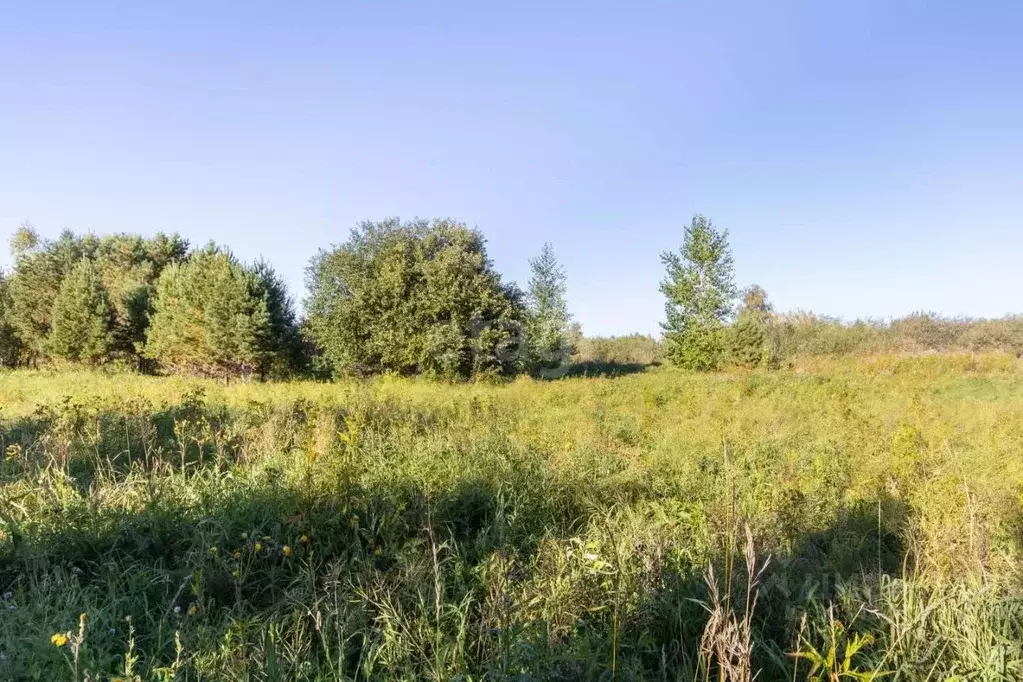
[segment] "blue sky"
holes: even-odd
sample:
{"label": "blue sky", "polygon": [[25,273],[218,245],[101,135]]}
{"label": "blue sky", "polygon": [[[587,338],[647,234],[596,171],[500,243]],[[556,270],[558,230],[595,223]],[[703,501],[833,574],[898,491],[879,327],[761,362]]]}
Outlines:
{"label": "blue sky", "polygon": [[528,259],[549,239],[568,270],[570,306],[588,334],[657,332],[662,315],[660,250],[678,248],[682,226],[698,211],[730,231],[740,284],[761,283],[780,309],[804,309],[846,317],[900,315],[917,309],[992,317],[1023,308],[1023,2],[986,2],[402,2],[15,3],[5,6],[0,35],[0,239],[28,219],[47,237],[67,228],[95,233],[177,231],[197,243],[214,238],[248,260],[264,255],[281,271],[301,299],[304,267],[317,248],[344,240],[355,222],[389,216],[455,217],[484,230],[492,258],[507,278],[525,283]]}

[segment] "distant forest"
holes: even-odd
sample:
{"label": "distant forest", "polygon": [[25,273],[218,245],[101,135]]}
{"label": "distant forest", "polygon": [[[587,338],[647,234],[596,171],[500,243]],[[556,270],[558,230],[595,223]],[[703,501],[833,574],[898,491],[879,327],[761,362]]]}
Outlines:
{"label": "distant forest", "polygon": [[737,287],[727,233],[699,214],[683,230],[681,248],[660,254],[666,273],[659,290],[666,300],[662,338],[640,335],[606,338],[586,338],[567,308],[565,273],[549,243],[530,262],[531,276],[524,290],[502,278],[487,255],[482,233],[451,220],[364,222],[351,231],[348,241],[320,251],[307,266],[304,316],[300,318],[287,287],[268,262],[242,263],[226,247],[211,243],[196,248],[177,235],[77,235],[67,230],[54,240],[44,239],[28,224],[19,228],[11,239],[12,268],[0,274],[0,367],[55,365],[122,366],[141,372],[276,379],[391,373],[453,379],[526,373],[541,377],[634,370],[663,363],[699,371],[731,367],[774,368],[800,356],[941,351],[1002,351],[1023,356],[1023,316],[987,319],[944,318],[924,311],[891,321],[842,321],[809,313],[777,313],[760,285]]}

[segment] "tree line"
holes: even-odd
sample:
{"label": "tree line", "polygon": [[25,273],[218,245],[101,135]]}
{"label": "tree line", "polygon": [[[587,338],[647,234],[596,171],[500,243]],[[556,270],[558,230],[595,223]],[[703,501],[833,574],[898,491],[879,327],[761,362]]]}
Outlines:
{"label": "tree line", "polygon": [[549,243],[531,263],[532,275],[526,292],[503,280],[487,255],[482,233],[454,220],[389,220],[359,224],[344,243],[319,252],[307,267],[306,316],[300,320],[283,281],[268,263],[242,264],[227,248],[211,243],[195,249],[178,235],[78,235],[66,230],[55,240],[42,239],[30,225],[19,228],[11,239],[12,269],[0,275],[0,365],[10,367],[58,363],[127,365],[144,372],[180,373],[216,377],[285,378],[304,375],[332,376],[389,372],[450,378],[530,372],[542,375],[566,364],[573,351],[572,337],[579,335],[567,310],[565,275]]}
{"label": "tree line", "polygon": [[[662,338],[584,339],[566,304],[566,275],[549,242],[530,263],[531,275],[525,290],[502,279],[487,254],[482,233],[454,220],[390,220],[360,223],[343,243],[318,251],[307,268],[305,314],[300,320],[284,282],[267,262],[242,263],[225,247],[210,243],[196,249],[178,235],[77,235],[67,230],[54,240],[42,239],[31,226],[21,226],[11,238],[12,269],[0,275],[0,367],[37,366],[42,363],[121,364],[146,372],[271,379],[392,373],[453,379],[524,372],[551,378],[567,373],[572,358],[637,358],[644,364],[656,359],[695,371],[715,370],[727,366],[772,367],[796,348],[853,348],[850,339],[881,339],[878,326],[844,326],[827,318],[776,315],[762,287],[737,288],[728,234],[699,214],[683,230],[681,248],[660,254],[666,272],[659,289],[666,299]],[[955,339],[955,343],[988,344],[1023,352],[1023,321],[1013,317],[979,326],[918,315],[893,324],[905,338]]]}

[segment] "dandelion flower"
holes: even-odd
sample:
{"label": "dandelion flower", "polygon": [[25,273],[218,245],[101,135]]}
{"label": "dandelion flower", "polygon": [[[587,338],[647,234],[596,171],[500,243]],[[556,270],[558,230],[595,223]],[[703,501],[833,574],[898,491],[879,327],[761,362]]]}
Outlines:
{"label": "dandelion flower", "polygon": [[192,605],[188,611],[188,615],[191,616],[195,616],[199,611],[199,607],[196,605]]}
{"label": "dandelion flower", "polygon": [[68,637],[62,633],[56,633],[51,636],[51,643],[57,647],[62,647],[66,645],[68,641]]}
{"label": "dandelion flower", "polygon": [[374,557],[375,556],[379,556],[381,553],[381,547],[379,546],[375,546],[373,550]]}
{"label": "dandelion flower", "polygon": [[240,537],[244,540],[248,539],[248,533],[246,532],[242,532]]}
{"label": "dandelion flower", "polygon": [[263,548],[262,544],[257,542],[254,547],[255,552],[257,553],[261,552]]}
{"label": "dandelion flower", "polygon": [[241,557],[242,556],[240,551],[235,551],[233,554],[234,559],[239,560]]}
{"label": "dandelion flower", "polygon": [[174,613],[176,614],[180,614],[181,608],[180,606],[176,605],[173,610]]}
{"label": "dandelion flower", "polygon": [[302,535],[299,540],[301,544],[306,545],[309,543],[309,537],[306,535]]}
{"label": "dandelion flower", "polygon": [[282,548],[282,552],[285,557],[290,557],[292,554],[292,548],[288,545],[284,545]]}

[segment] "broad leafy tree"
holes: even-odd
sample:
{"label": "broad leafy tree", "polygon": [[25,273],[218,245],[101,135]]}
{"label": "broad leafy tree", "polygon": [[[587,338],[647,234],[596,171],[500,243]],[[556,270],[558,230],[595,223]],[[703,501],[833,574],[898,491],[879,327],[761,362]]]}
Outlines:
{"label": "broad leafy tree", "polygon": [[309,333],[334,374],[381,372],[430,375],[448,378],[462,378],[477,374],[506,373],[520,368],[523,309],[519,290],[502,282],[487,256],[482,235],[460,223],[447,220],[391,220],[363,223],[352,231],[349,241],[315,256],[307,270]]}
{"label": "broad leafy tree", "polygon": [[728,352],[725,325],[731,315],[736,292],[733,261],[727,239],[727,231],[719,232],[707,218],[697,214],[684,230],[683,241],[680,252],[662,252],[661,259],[668,273],[659,288],[666,297],[666,320],[662,325],[665,345],[664,356],[675,365],[694,370],[710,370],[718,368],[727,358]]}
{"label": "broad leafy tree", "polygon": [[108,359],[113,340],[114,311],[94,261],[82,258],[62,283],[55,299],[51,318],[52,326],[49,342],[51,352],[56,357],[75,362],[98,363]]}

